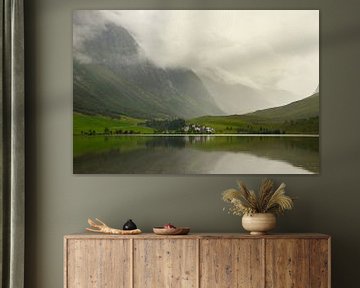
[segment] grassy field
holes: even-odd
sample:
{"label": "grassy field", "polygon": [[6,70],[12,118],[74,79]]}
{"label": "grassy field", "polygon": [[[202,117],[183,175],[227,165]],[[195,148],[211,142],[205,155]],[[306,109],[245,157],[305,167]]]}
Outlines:
{"label": "grassy field", "polygon": [[[244,133],[255,134],[319,134],[319,118],[315,117],[304,119],[286,121],[271,121],[271,119],[249,115],[231,115],[229,116],[206,116],[192,119],[186,121],[187,126],[193,124],[215,128],[215,134],[240,134]],[[90,132],[94,134],[154,134],[155,130],[142,124],[146,120],[133,118],[121,115],[120,119],[97,115],[88,115],[77,113],[73,113],[73,135],[86,135]]]}
{"label": "grassy field", "polygon": [[89,131],[94,131],[98,134],[104,133],[106,128],[112,131],[120,130],[124,132],[127,131],[132,131],[135,133],[153,133],[154,131],[152,128],[140,126],[138,125],[144,122],[144,120],[123,116],[119,119],[109,117],[105,116],[95,115],[88,115],[77,113],[73,113],[73,135],[80,135]]}
{"label": "grassy field", "polygon": [[286,121],[276,121],[272,122],[271,120],[265,118],[247,115],[232,115],[230,116],[209,116],[201,117],[190,120],[186,123],[207,126],[214,128],[216,134],[231,134],[244,133],[267,134],[319,134],[319,118],[315,117],[306,119],[302,119]]}

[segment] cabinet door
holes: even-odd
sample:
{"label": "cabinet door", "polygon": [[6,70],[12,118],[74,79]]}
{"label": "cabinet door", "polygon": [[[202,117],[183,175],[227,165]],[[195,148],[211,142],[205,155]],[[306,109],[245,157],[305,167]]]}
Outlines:
{"label": "cabinet door", "polygon": [[206,288],[208,287],[217,288],[257,288],[264,287],[263,241],[259,239],[205,239],[200,241],[200,287]]}
{"label": "cabinet door", "polygon": [[197,277],[198,273],[197,264],[197,245],[198,241],[193,239],[140,239],[134,241],[134,288],[172,288],[176,287],[183,288],[188,288],[197,287]]}
{"label": "cabinet door", "polygon": [[309,254],[309,240],[303,239],[266,239],[266,288],[285,288],[289,287],[296,288],[300,288],[309,287],[309,273],[310,269]]}
{"label": "cabinet door", "polygon": [[326,288],[330,287],[330,264],[331,266],[330,259],[330,240],[324,239],[312,239],[310,242],[310,288]]}
{"label": "cabinet door", "polygon": [[103,239],[95,240],[86,239],[82,240],[69,239],[67,242],[67,247],[66,251],[67,255],[67,267],[65,281],[65,288],[72,288],[127,288],[131,287],[131,249],[130,240],[107,240]]}

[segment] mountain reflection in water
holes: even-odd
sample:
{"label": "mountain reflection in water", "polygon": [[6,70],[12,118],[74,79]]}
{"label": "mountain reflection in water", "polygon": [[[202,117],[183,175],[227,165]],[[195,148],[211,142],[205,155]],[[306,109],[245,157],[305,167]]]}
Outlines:
{"label": "mountain reflection in water", "polygon": [[319,173],[319,137],[293,136],[289,137],[283,136],[207,136],[130,136],[115,136],[111,137],[95,136],[90,137],[80,136],[74,136],[74,154],[73,169],[75,174],[304,174]]}

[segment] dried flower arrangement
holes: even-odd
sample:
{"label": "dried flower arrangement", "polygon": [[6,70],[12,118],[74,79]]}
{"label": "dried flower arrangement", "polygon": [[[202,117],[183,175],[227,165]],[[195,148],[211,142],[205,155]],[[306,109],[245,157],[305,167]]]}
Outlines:
{"label": "dried flower arrangement", "polygon": [[223,192],[222,197],[225,202],[230,203],[229,213],[240,216],[245,215],[250,215],[258,213],[264,213],[283,214],[287,210],[293,209],[294,205],[294,199],[289,196],[285,195],[285,189],[286,185],[283,183],[275,190],[273,189],[274,185],[273,181],[269,179],[264,179],[261,183],[258,194],[248,189],[244,183],[238,180],[238,189],[229,189]]}

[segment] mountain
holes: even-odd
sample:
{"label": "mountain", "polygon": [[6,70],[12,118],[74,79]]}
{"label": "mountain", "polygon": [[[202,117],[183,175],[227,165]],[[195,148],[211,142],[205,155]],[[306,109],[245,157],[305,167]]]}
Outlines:
{"label": "mountain", "polygon": [[211,127],[215,129],[215,133],[222,134],[236,134],[240,133],[261,134],[313,134],[317,135],[319,132],[319,94],[318,93],[301,100],[282,106],[261,110],[251,113],[240,115],[216,116],[204,116],[188,120],[188,125],[195,124]]}
{"label": "mountain", "polygon": [[239,83],[229,83],[218,77],[219,76],[212,77],[201,75],[201,78],[213,97],[217,106],[226,113],[231,115],[236,114],[243,114],[255,111],[260,109],[264,109],[289,103],[294,96],[291,92],[278,89],[268,89],[264,90],[258,89]]}
{"label": "mountain", "polygon": [[293,102],[289,104],[283,106],[277,107],[261,110],[251,113],[245,114],[248,116],[253,116],[261,118],[266,118],[272,121],[281,121],[290,120],[305,119],[319,116],[319,93],[315,93],[315,94],[298,101]]}
{"label": "mountain", "polygon": [[73,93],[74,111],[89,114],[98,114],[110,116],[117,116],[121,114],[138,118],[172,118],[176,117],[189,118],[205,115],[220,115],[224,114],[215,102],[199,77],[191,70],[183,68],[162,68],[149,61],[134,37],[123,27],[112,24],[106,24],[103,29],[83,41],[82,45],[74,47],[73,80]]}

